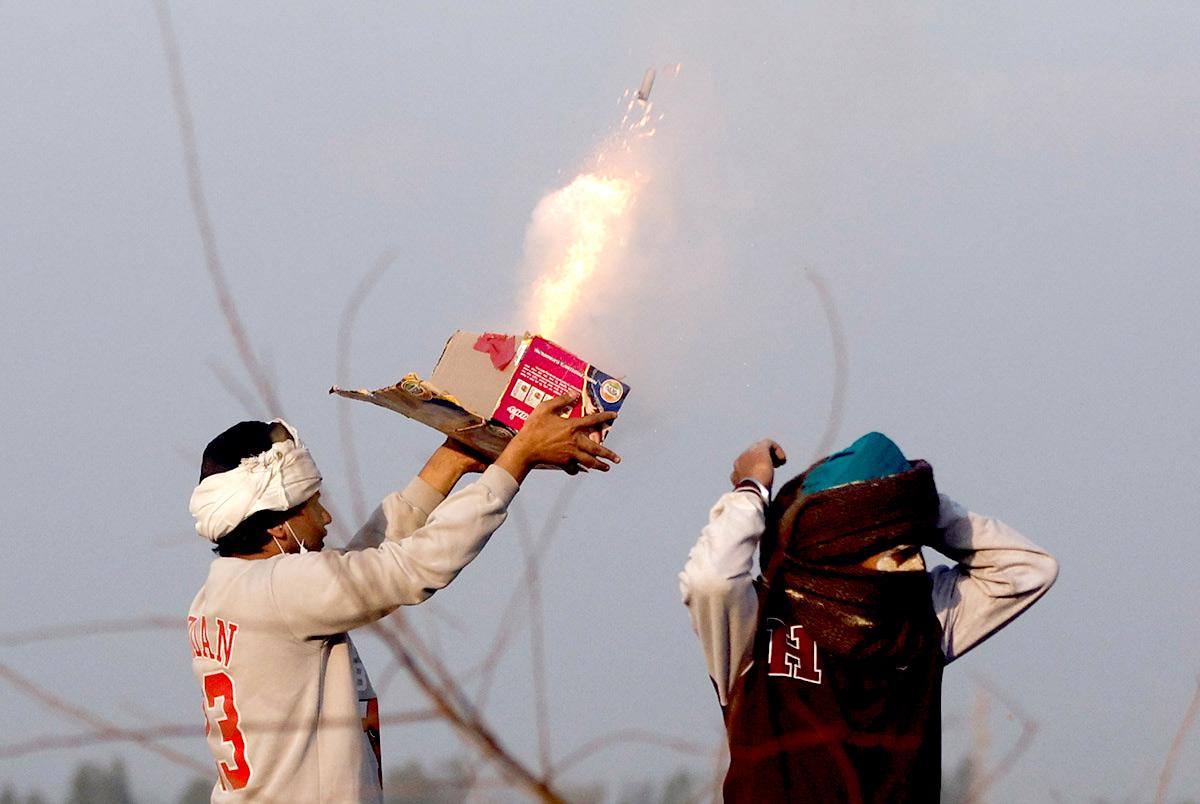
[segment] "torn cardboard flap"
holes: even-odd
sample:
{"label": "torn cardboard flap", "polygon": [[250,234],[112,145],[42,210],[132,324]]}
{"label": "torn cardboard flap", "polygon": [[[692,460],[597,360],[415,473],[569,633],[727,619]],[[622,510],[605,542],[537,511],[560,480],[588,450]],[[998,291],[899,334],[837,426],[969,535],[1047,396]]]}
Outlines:
{"label": "torn cardboard flap", "polygon": [[373,391],[330,388],[330,392],[344,397],[370,402],[421,422],[495,459],[539,402],[575,390],[581,393],[581,402],[570,410],[568,416],[581,416],[605,410],[618,411],[628,393],[628,386],[621,380],[599,370],[549,340],[528,334],[523,337],[457,331],[449,340],[428,382],[411,372],[394,385]]}

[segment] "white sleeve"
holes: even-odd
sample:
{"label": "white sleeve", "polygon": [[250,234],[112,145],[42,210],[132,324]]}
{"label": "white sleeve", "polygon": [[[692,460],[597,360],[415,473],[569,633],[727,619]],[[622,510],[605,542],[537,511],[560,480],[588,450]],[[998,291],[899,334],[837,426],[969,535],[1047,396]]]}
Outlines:
{"label": "white sleeve", "polygon": [[709,520],[692,549],[679,579],[682,601],[688,609],[693,628],[701,642],[710,677],[714,680],[721,706],[728,704],[728,694],[736,677],[742,670],[753,643],[757,614],[757,595],[752,575],[754,553],[765,527],[765,506],[758,494],[742,491],[725,493],[710,511]]}
{"label": "white sleeve", "polygon": [[420,478],[416,476],[403,491],[390,494],[385,498],[346,546],[346,550],[358,550],[378,546],[385,539],[403,539],[425,524],[429,515],[446,497]]}
{"label": "white sleeve", "polygon": [[[377,547],[353,551],[330,550],[302,555],[294,554],[273,559],[269,590],[280,615],[296,637],[305,638],[337,634],[380,619],[400,606],[420,603],[452,581],[479,552],[506,517],[508,506],[520,486],[503,468],[492,466],[475,482],[453,494],[431,512],[426,523],[402,539],[399,530],[392,531],[389,518],[385,540]],[[385,518],[389,503],[384,501]]]}
{"label": "white sleeve", "polygon": [[948,661],[952,661],[993,634],[1030,606],[1048,590],[1057,577],[1058,564],[1052,556],[1003,522],[971,512],[944,495],[940,495],[938,530],[941,542],[929,546],[957,562],[954,566],[937,566],[932,571],[934,609],[943,627],[942,649]]}

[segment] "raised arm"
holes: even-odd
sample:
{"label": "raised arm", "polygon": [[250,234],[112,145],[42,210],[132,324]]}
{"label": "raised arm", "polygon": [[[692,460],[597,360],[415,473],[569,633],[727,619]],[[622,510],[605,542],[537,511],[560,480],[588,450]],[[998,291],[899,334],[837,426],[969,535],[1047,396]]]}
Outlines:
{"label": "raised arm", "polygon": [[487,462],[457,441],[448,438],[432,454],[420,472],[403,491],[392,493],[385,498],[347,545],[347,550],[359,550],[377,546],[385,539],[403,539],[425,524],[429,515],[448,496],[465,474],[484,472]]}
{"label": "raised arm", "polygon": [[419,604],[449,583],[480,551],[506,517],[507,507],[519,488],[515,480],[499,467],[492,467],[478,480],[455,493],[435,508],[424,524],[405,538],[386,538],[375,548],[281,556],[271,563],[270,592],[279,613],[295,636],[304,638],[336,634],[380,619],[401,605]]}
{"label": "raised arm", "polygon": [[1001,521],[970,512],[946,496],[941,494],[938,528],[939,542],[929,546],[958,563],[952,566],[939,566],[932,570],[934,608],[943,626],[943,651],[948,661],[954,660],[989,637],[1024,611],[1048,590],[1057,577],[1058,563],[1050,554]]}
{"label": "raised arm", "polygon": [[688,609],[693,628],[701,643],[708,671],[723,706],[727,704],[729,691],[744,666],[752,646],[757,618],[757,595],[753,580],[753,557],[764,529],[766,508],[776,466],[785,460],[782,449],[772,441],[764,440],[751,446],[735,461],[731,479],[735,489],[722,495],[710,512],[709,518],[678,577],[682,601]]}
{"label": "raised arm", "polygon": [[[578,399],[567,395],[541,404],[493,465],[476,482],[449,496],[429,513],[426,522],[402,539],[402,521],[422,514],[408,510],[409,502],[392,502],[401,507],[394,517],[388,515],[389,501],[382,506],[386,538],[375,548],[281,556],[270,564],[270,594],[280,615],[297,636],[305,637],[335,634],[380,619],[399,606],[420,603],[451,581],[479,552],[506,517],[508,506],[533,465],[552,465],[576,472],[579,466],[607,471],[607,461],[619,462],[619,456],[588,438],[588,433],[616,417],[608,412],[564,420],[558,415]],[[418,481],[437,494],[439,478],[423,471]]]}

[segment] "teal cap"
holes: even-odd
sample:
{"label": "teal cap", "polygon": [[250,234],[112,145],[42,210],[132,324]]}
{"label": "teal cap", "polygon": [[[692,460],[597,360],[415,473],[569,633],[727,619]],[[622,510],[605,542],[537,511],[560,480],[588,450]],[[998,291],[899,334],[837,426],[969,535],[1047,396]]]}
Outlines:
{"label": "teal cap", "polygon": [[910,464],[896,444],[883,433],[871,432],[858,439],[846,449],[833,454],[809,471],[802,484],[802,492],[809,494],[849,483],[880,478],[906,471],[910,468]]}

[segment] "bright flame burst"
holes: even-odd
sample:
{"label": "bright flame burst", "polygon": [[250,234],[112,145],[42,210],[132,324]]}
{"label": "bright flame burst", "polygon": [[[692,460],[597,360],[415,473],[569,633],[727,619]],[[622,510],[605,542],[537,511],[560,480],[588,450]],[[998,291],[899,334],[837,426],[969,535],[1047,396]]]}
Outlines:
{"label": "bright flame burst", "polygon": [[618,130],[594,154],[594,168],[578,175],[570,184],[545,196],[535,208],[527,234],[526,260],[538,273],[530,305],[529,319],[535,324],[535,332],[546,337],[554,337],[572,313],[588,281],[602,264],[602,258],[614,256],[612,246],[623,244],[632,223],[632,213],[638,192],[645,182],[644,173],[623,162],[631,162],[635,143],[655,135],[654,125],[663,115],[652,116],[653,103],[638,99],[628,90],[619,102],[628,102]]}
{"label": "bright flame burst", "polygon": [[537,209],[546,215],[541,217],[535,211],[535,223],[540,219],[555,227],[560,236],[565,235],[567,245],[561,259],[553,268],[541,276],[535,287],[533,300],[538,333],[552,338],[562,321],[571,311],[580,297],[583,285],[593,274],[614,230],[622,226],[634,199],[634,185],[627,180],[586,173],[580,175],[569,185],[544,198]]}

